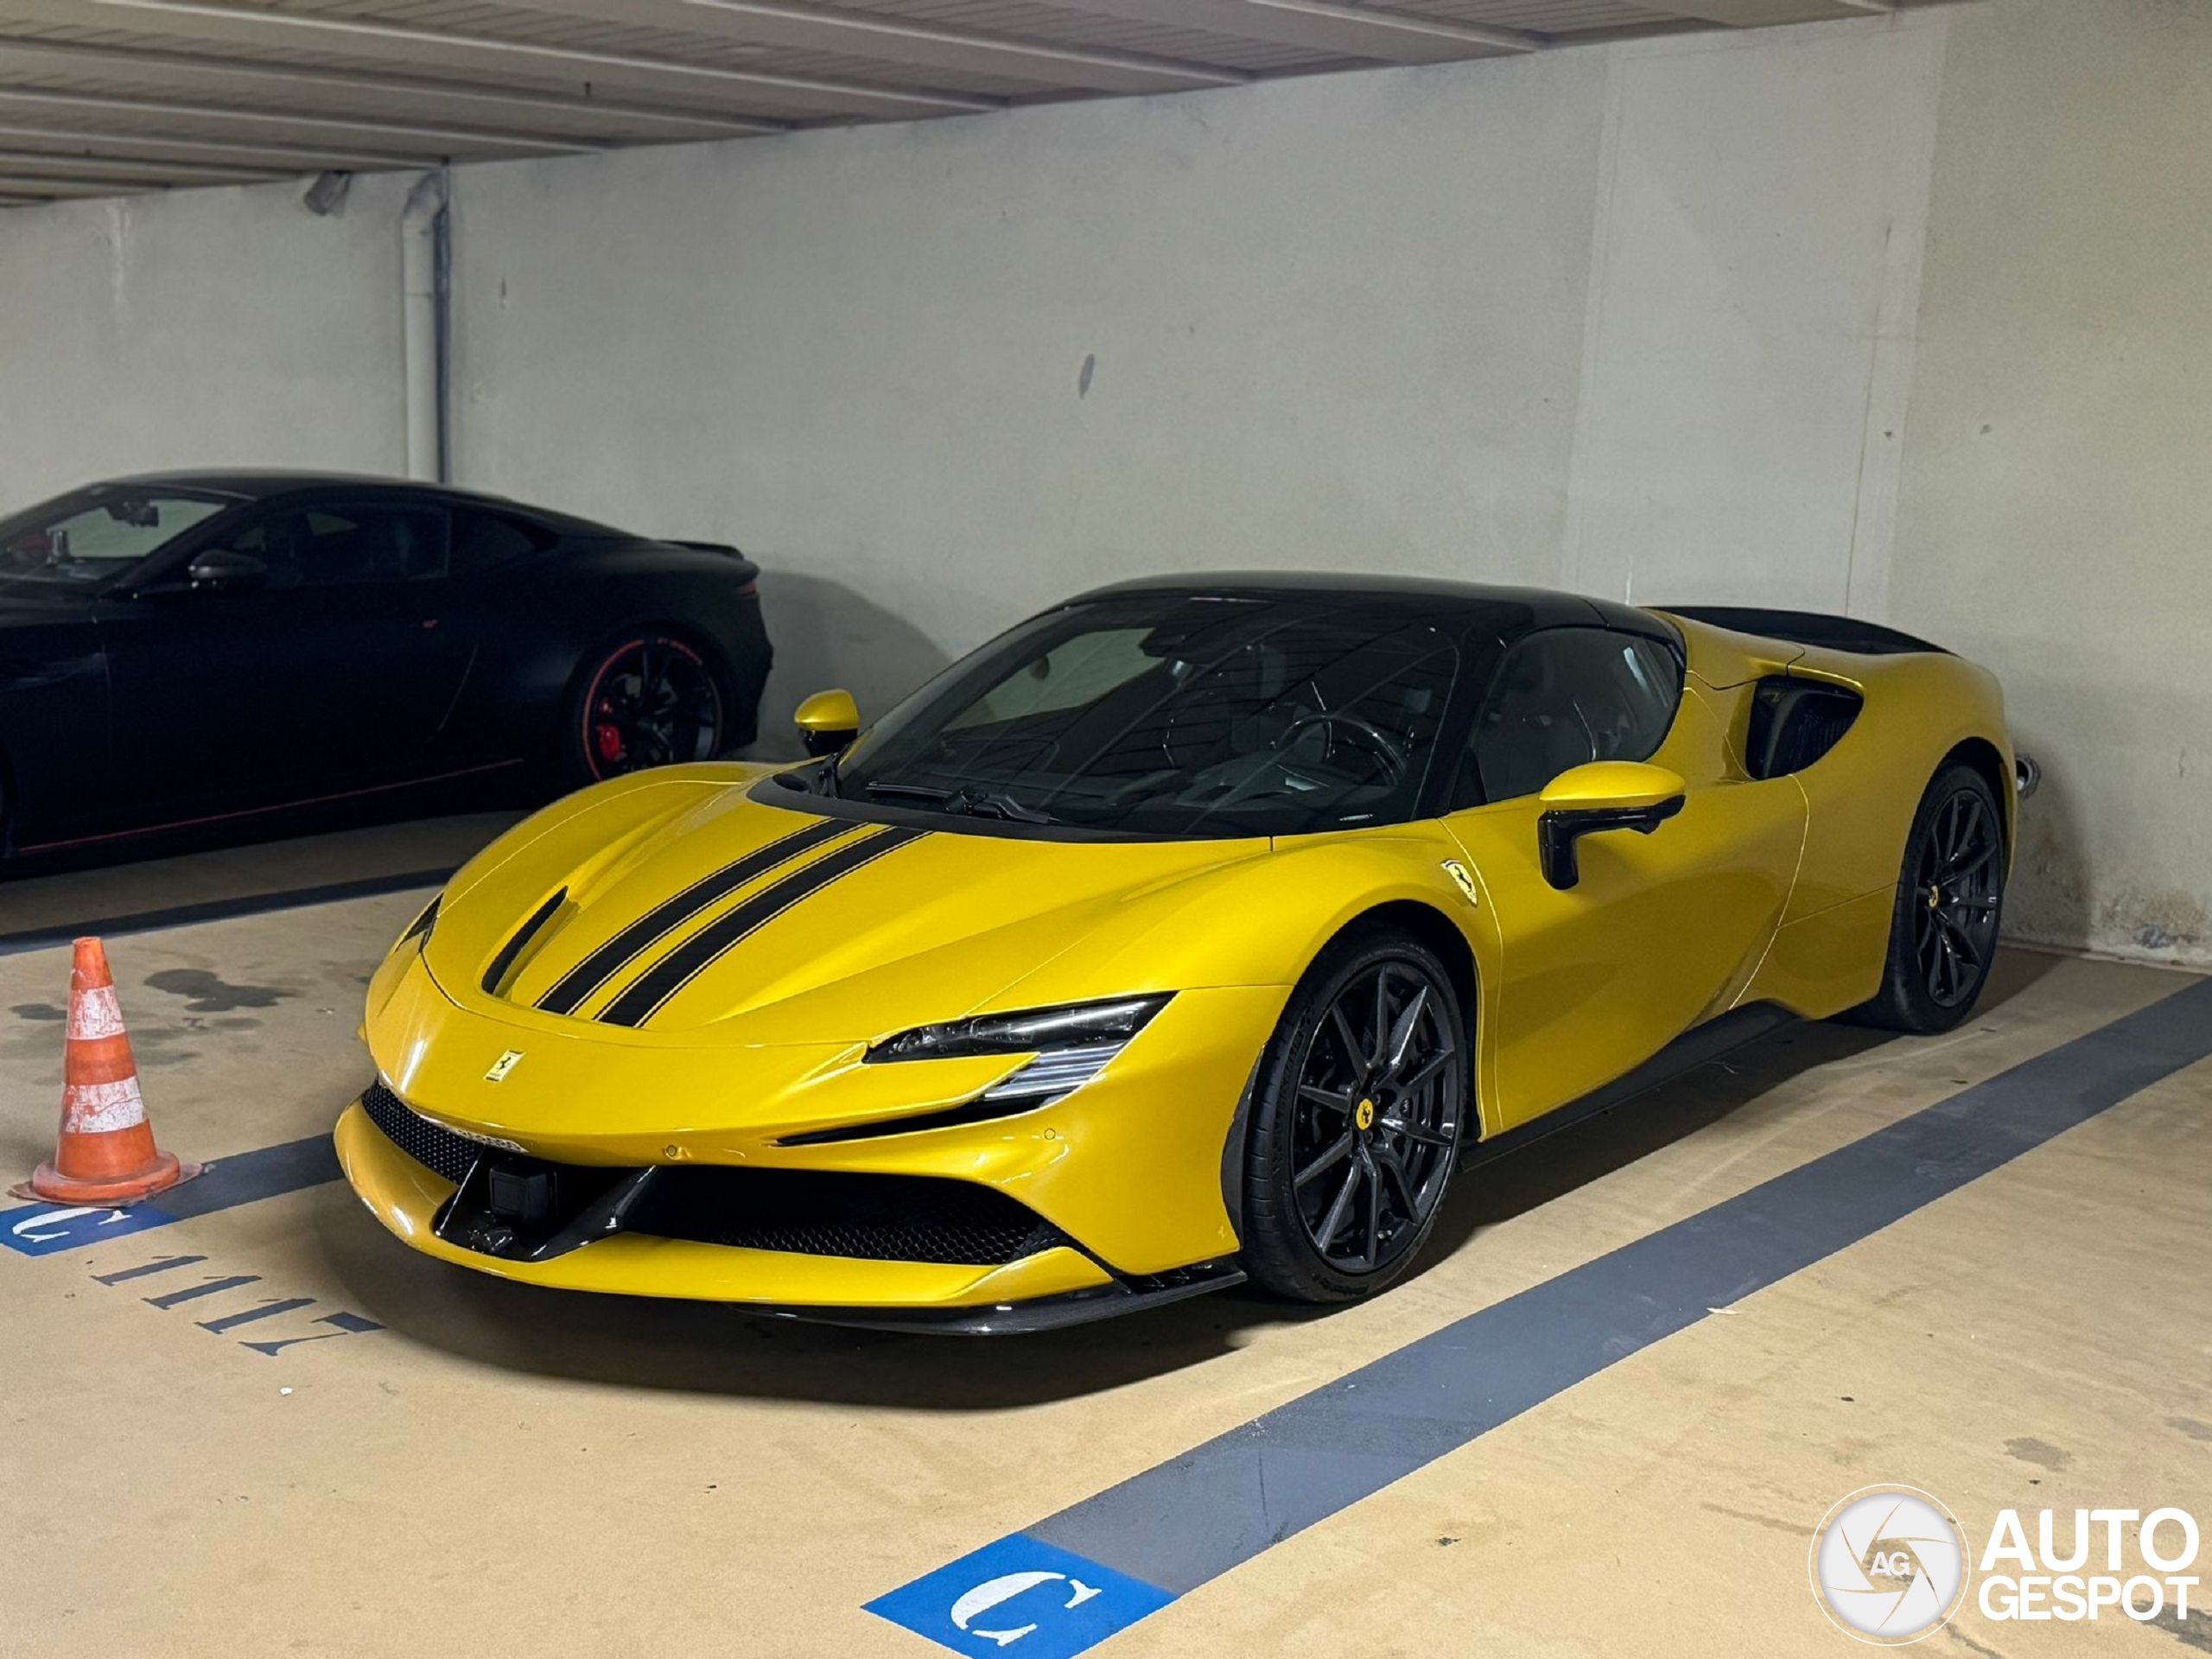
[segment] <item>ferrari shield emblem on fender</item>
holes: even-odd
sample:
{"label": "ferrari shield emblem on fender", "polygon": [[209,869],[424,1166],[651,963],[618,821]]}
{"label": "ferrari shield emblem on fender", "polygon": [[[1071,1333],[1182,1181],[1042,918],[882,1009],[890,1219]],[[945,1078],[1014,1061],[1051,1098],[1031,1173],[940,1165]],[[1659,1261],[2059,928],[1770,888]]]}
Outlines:
{"label": "ferrari shield emblem on fender", "polygon": [[1464,864],[1455,860],[1443,861],[1442,868],[1459,889],[1471,906],[1480,906],[1478,889],[1471,873]]}
{"label": "ferrari shield emblem on fender", "polygon": [[522,1051],[508,1050],[501,1054],[485,1074],[485,1081],[494,1084],[503,1082],[524,1056]]}

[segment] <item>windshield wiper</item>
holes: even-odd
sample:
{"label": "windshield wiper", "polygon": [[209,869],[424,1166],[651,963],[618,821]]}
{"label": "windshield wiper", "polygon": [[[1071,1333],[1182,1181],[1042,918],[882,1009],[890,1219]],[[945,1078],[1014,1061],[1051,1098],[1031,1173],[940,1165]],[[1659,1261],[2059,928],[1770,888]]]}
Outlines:
{"label": "windshield wiper", "polygon": [[1024,804],[1002,791],[986,790],[966,785],[955,789],[873,780],[864,786],[868,795],[910,798],[934,805],[945,811],[969,816],[988,817],[1033,823],[1055,823],[1060,821],[1052,815]]}

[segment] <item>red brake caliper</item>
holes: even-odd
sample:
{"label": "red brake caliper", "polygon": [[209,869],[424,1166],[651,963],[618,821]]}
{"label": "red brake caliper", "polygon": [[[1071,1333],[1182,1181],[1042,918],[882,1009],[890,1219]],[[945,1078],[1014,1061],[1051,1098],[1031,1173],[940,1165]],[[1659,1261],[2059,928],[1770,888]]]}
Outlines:
{"label": "red brake caliper", "polygon": [[599,760],[604,764],[611,765],[620,761],[623,754],[623,744],[620,731],[613,722],[602,720],[594,724],[594,739]]}

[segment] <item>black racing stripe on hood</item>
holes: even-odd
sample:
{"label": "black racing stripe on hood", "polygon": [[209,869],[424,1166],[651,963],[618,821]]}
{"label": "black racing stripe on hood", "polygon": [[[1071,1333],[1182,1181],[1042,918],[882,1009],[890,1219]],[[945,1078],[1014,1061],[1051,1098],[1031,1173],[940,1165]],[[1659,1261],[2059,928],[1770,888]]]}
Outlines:
{"label": "black racing stripe on hood", "polygon": [[929,832],[915,829],[890,828],[843,845],[740,904],[680,944],[625,989],[597,1018],[604,1023],[639,1027],[701,972],[760,927],[835,881]]}
{"label": "black racing stripe on hood", "polygon": [[728,894],[855,827],[835,820],[823,819],[766,845],[703,878],[655,907],[624,929],[565,975],[536,1004],[540,1010],[569,1015],[626,965],[669,933]]}

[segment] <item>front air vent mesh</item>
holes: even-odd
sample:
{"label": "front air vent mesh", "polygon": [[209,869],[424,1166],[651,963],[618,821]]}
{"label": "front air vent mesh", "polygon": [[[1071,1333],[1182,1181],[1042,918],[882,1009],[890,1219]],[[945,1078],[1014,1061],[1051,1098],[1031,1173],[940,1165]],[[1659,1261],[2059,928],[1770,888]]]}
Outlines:
{"label": "front air vent mesh", "polygon": [[815,1171],[672,1166],[660,1168],[624,1221],[624,1231],[758,1249],[877,1261],[1001,1266],[1066,1242],[1064,1235],[1020,1203],[992,1188],[955,1179]]}
{"label": "front air vent mesh", "polygon": [[410,1158],[452,1183],[461,1184],[485,1148],[412,1111],[379,1079],[365,1090],[360,1099],[365,1113],[374,1125]]}

